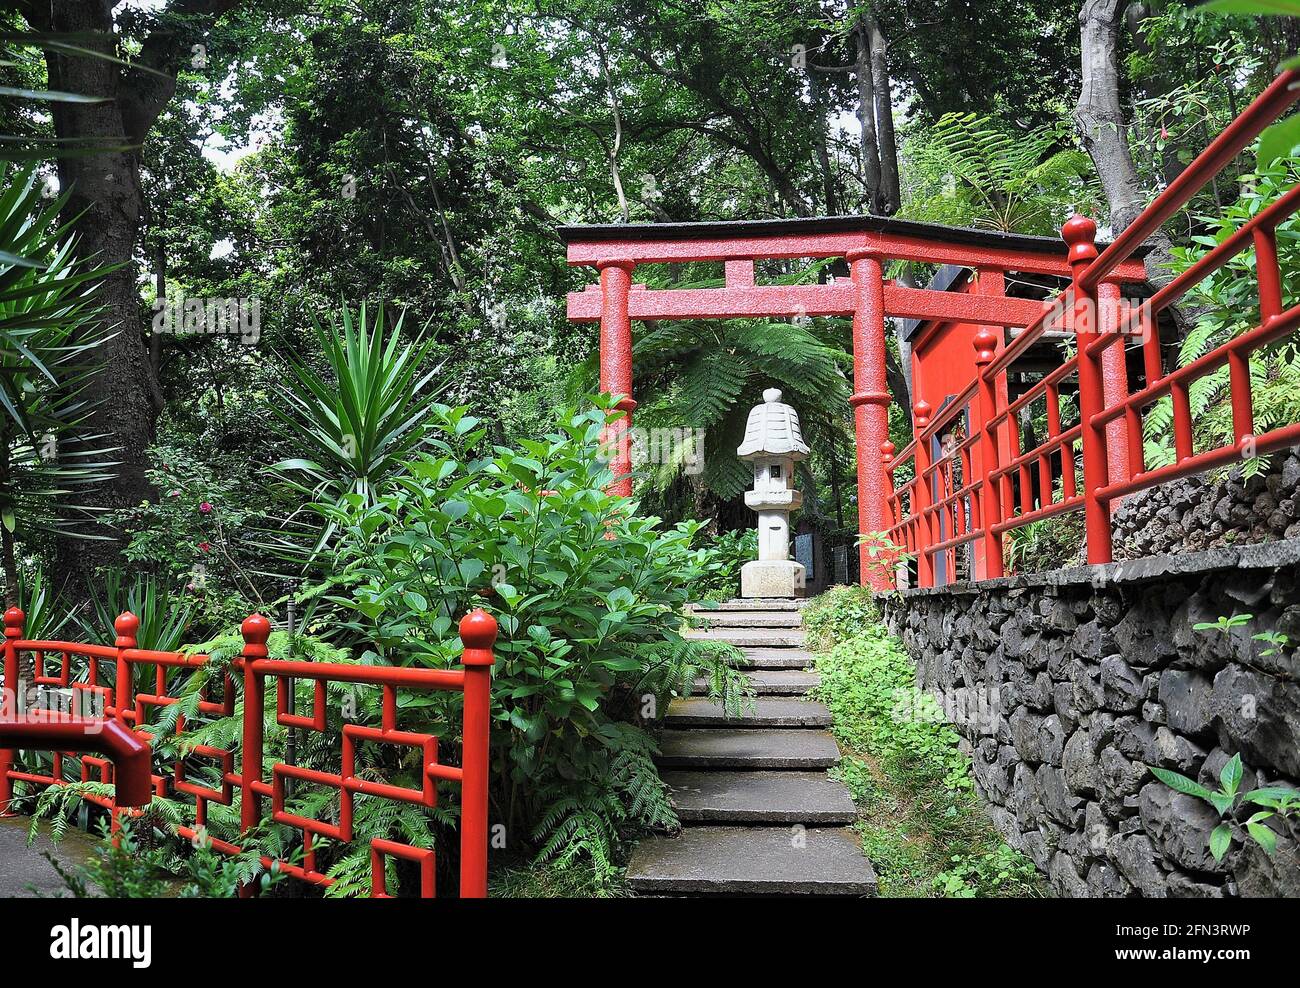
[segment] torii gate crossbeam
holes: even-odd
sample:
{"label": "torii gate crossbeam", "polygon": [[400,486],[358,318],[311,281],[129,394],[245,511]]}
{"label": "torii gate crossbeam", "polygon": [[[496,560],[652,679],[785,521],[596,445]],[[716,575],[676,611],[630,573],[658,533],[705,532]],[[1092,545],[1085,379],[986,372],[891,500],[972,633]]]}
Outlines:
{"label": "torii gate crossbeam", "polygon": [[[599,283],[568,295],[568,319],[579,322],[600,322],[600,390],[617,396],[626,415],[616,428],[615,490],[631,493],[630,427],[633,409],[632,320],[823,316],[851,317],[855,375],[850,403],[854,409],[860,534],[888,529],[888,497],[892,491],[885,464],[893,449],[889,442],[885,317],[969,322],[996,328],[1031,326],[1050,304],[1005,296],[1001,287],[1006,271],[1070,277],[1066,246],[1060,239],[955,228],[877,216],[842,216],[806,219],[688,223],[566,226],[559,229],[571,265],[593,266],[599,271]],[[892,259],[962,267],[999,276],[987,280],[997,291],[962,294],[902,286],[884,277],[884,266]],[[852,276],[825,284],[789,286],[755,284],[755,262],[759,260],[844,257]],[[651,290],[632,282],[636,267],[647,264],[721,261],[725,268],[724,288]],[[1141,260],[1127,260],[1106,278],[1113,286],[1146,278]],[[861,548],[862,573],[868,573],[867,547]],[[876,574],[870,581],[883,587],[888,581]]]}

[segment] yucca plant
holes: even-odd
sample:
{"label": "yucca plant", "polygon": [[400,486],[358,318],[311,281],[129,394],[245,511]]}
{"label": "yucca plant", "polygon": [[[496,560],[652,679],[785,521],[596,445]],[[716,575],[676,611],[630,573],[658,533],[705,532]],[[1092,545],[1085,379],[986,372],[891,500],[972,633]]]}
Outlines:
{"label": "yucca plant", "polygon": [[136,646],[146,650],[177,651],[185,642],[195,608],[178,591],[170,592],[152,575],[137,575],[129,579],[121,569],[103,570],[100,581],[91,590],[88,609],[78,614],[76,618],[90,642],[104,641],[112,636],[115,619],[126,610],[140,619]]}
{"label": "yucca plant", "polygon": [[7,598],[13,600],[17,587],[15,544],[43,532],[79,532],[72,524],[94,515],[94,510],[76,503],[76,495],[112,477],[111,449],[98,446],[102,437],[81,432],[97,401],[89,395],[90,380],[100,367],[93,354],[105,337],[95,296],[96,286],[110,269],[93,267],[75,257],[75,237],[55,220],[67,197],[44,201],[34,165],[4,169],[0,198],[0,536]]}
{"label": "yucca plant", "polygon": [[[313,319],[313,328],[329,372],[324,377],[303,361],[287,357],[289,378],[272,407],[281,438],[301,450],[301,455],[280,461],[270,468],[294,493],[312,502],[333,501],[347,494],[357,494],[371,503],[386,480],[405,472],[404,462],[424,444],[439,390],[431,385],[442,366],[424,367],[435,340],[422,334],[410,343],[402,344],[403,314],[387,329],[382,304],[371,319],[363,302],[355,315],[346,304],[337,318],[331,317],[328,331]],[[317,543],[317,548],[327,542],[332,530],[328,526]]]}
{"label": "yucca plant", "polygon": [[55,640],[71,622],[73,615],[56,592],[50,588],[41,567],[37,567],[20,575],[17,592],[17,605],[24,613],[24,637],[31,640]]}

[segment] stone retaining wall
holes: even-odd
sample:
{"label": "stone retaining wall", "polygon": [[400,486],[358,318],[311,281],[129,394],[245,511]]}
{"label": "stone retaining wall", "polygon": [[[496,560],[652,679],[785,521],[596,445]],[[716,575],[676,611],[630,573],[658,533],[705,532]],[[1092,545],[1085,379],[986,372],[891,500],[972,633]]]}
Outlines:
{"label": "stone retaining wall", "polygon": [[1132,495],[1121,502],[1114,515],[1114,559],[1135,559],[1157,554],[1211,549],[1300,537],[1300,448],[1273,453],[1268,460],[1268,467],[1247,478],[1243,468],[1180,479]]}
{"label": "stone retaining wall", "polygon": [[[1221,765],[1240,752],[1247,769],[1243,788],[1275,783],[1300,788],[1300,661],[1293,647],[1270,657],[1252,633],[1278,630],[1300,644],[1300,539],[1255,546],[1155,558],[902,593],[883,599],[888,625],[908,646],[922,686],[937,693],[966,742],[989,814],[1009,843],[1032,858],[1059,894],[1071,896],[1300,896],[1300,822],[1279,828],[1278,850],[1271,859],[1256,844],[1237,841],[1222,864],[1209,855],[1208,838],[1219,817],[1207,803],[1172,791],[1152,777],[1146,765],[1164,766],[1215,785]],[[1229,634],[1193,631],[1193,624],[1243,612],[1257,617]]]}

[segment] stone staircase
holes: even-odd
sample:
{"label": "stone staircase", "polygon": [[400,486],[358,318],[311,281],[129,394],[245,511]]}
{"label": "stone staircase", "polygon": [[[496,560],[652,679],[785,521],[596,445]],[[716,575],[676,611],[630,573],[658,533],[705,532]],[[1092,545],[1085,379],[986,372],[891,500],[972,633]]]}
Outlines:
{"label": "stone staircase", "polygon": [[825,706],[804,696],[819,682],[807,651],[798,602],[782,600],[734,600],[693,611],[706,625],[690,636],[738,645],[758,697],[742,717],[727,716],[720,704],[701,697],[675,699],[669,706],[661,734],[659,763],[684,828],[677,837],[657,836],[640,841],[629,864],[628,881],[639,893],[663,895],[875,895],[877,880],[856,836],[846,828],[857,816],[847,790],[825,772],[839,760],[839,750],[828,729],[832,718]]}

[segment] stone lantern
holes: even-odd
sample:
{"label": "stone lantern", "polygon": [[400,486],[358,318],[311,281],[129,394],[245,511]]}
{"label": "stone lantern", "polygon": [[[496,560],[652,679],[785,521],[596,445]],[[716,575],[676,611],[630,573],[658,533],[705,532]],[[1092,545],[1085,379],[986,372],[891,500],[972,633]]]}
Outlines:
{"label": "stone lantern", "polygon": [[764,403],[753,408],[748,417],[744,439],[737,451],[738,458],[754,463],[754,489],[745,493],[745,504],[758,513],[758,559],[742,566],[741,591],[743,597],[793,597],[805,584],[805,567],[789,559],[790,513],[800,508],[802,496],[793,486],[794,463],[807,457],[809,449],[802,439],[798,414],[792,406],[781,402],[782,392],[774,388],[764,391]]}

